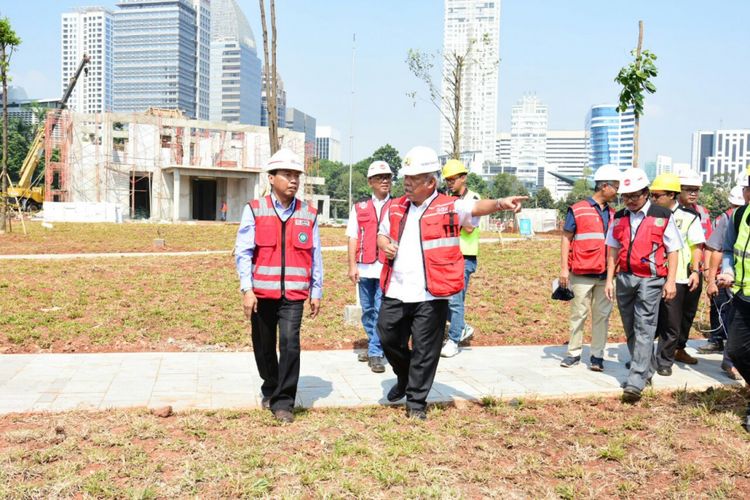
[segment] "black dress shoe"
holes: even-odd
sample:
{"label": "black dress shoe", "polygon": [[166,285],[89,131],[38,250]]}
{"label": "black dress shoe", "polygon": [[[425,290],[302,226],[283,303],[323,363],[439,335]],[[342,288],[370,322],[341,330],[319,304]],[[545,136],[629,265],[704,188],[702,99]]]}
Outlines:
{"label": "black dress shoe", "polygon": [[661,367],[657,369],[657,374],[661,376],[671,376],[672,374],[672,368],[670,367]]}
{"label": "black dress shoe", "polygon": [[398,383],[390,389],[386,397],[389,402],[396,402],[400,400],[406,396],[405,388],[401,388]]}
{"label": "black dress shoe", "polygon": [[385,372],[385,367],[383,363],[383,357],[370,357],[368,363],[371,370],[375,373],[381,373]]}
{"label": "black dress shoe", "polygon": [[294,416],[292,412],[288,410],[284,409],[273,410],[273,414],[276,420],[283,423],[292,423],[294,420]]}
{"label": "black dress shoe", "polygon": [[369,359],[369,357],[366,351],[364,352],[360,352],[358,355],[358,361],[361,362],[367,362]]}
{"label": "black dress shoe", "polygon": [[413,419],[421,420],[423,421],[427,420],[426,410],[413,409],[409,409],[408,408],[406,413],[408,418]]}
{"label": "black dress shoe", "polygon": [[632,387],[626,386],[623,392],[622,397],[622,401],[625,403],[633,404],[639,401],[642,396],[641,392],[637,389]]}
{"label": "black dress shoe", "polygon": [[263,397],[262,400],[262,408],[268,410],[270,410],[271,407],[270,402],[271,398],[269,397]]}

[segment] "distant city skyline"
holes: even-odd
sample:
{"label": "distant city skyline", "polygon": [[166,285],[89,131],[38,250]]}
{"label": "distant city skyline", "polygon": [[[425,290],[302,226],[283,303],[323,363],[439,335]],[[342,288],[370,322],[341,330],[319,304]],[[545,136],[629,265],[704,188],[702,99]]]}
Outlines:
{"label": "distant city skyline", "polygon": [[[527,92],[535,92],[548,106],[550,130],[581,130],[591,105],[617,102],[618,87],[613,80],[619,68],[631,61],[630,51],[636,44],[638,19],[645,20],[644,46],[658,55],[657,94],[646,97],[646,109],[641,121],[641,162],[653,161],[658,153],[686,160],[690,158],[694,131],[750,128],[750,104],[743,83],[750,80],[750,66],[739,64],[750,41],[745,21],[750,15],[750,1],[723,1],[706,10],[704,3],[692,0],[653,2],[635,0],[626,4],[588,0],[557,2],[503,0],[500,27],[500,56],[497,117],[498,131],[509,131],[511,105]],[[439,149],[439,112],[426,102],[412,103],[405,93],[423,89],[404,64],[408,48],[431,51],[442,48],[443,2],[403,2],[395,0],[368,3],[333,1],[277,3],[279,33],[278,60],[290,106],[302,109],[319,121],[338,128],[348,145],[351,112],[352,34],[357,33],[354,72],[354,161],[360,160],[385,143],[393,144],[402,154],[412,145],[423,144]],[[11,85],[23,87],[30,98],[41,99],[60,96],[61,66],[60,20],[62,12],[96,4],[114,11],[116,1],[38,0],[31,2],[5,2],[0,8],[0,16],[7,16],[23,42],[11,61]],[[255,34],[261,33],[257,1],[238,0]],[[348,146],[342,160],[349,161]]]}

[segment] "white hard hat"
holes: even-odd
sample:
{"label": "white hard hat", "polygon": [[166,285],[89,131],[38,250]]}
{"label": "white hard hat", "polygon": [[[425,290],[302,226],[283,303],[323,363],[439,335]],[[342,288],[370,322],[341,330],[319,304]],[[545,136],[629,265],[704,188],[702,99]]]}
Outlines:
{"label": "white hard hat", "polygon": [[373,176],[378,175],[384,174],[393,175],[393,174],[387,162],[378,160],[371,163],[368,169],[367,175],[368,179]]}
{"label": "white hard hat", "polygon": [[743,194],[743,185],[736,185],[731,189],[728,200],[730,204],[734,205],[739,206],[745,205],[745,202]]}
{"label": "white hard hat", "polygon": [[633,193],[641,190],[649,186],[649,182],[644,170],[639,168],[631,168],[624,171],[621,178],[618,193],[621,194]]}
{"label": "white hard hat", "polygon": [[432,148],[421,146],[416,146],[410,150],[405,156],[402,163],[403,167],[401,170],[402,176],[410,176],[428,173],[437,172],[441,170],[441,166],[436,152]]}
{"label": "white hard hat", "polygon": [[282,169],[296,171],[304,173],[304,166],[298,155],[286,148],[282,148],[270,157],[264,167],[264,172],[269,172]]}
{"label": "white hard hat", "polygon": [[622,173],[618,167],[614,165],[610,164],[600,166],[595,172],[594,175],[594,181],[620,181],[622,177]]}
{"label": "white hard hat", "polygon": [[702,181],[701,177],[697,172],[690,170],[686,170],[681,172],[679,176],[680,180],[681,186],[693,186],[702,187]]}

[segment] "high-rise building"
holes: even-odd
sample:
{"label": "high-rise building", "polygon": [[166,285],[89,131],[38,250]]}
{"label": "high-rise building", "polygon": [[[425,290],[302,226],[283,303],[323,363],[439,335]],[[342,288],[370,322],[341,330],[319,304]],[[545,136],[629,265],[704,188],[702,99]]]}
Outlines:
{"label": "high-rise building", "polygon": [[88,55],[90,60],[86,67],[86,72],[81,74],[67,104],[70,109],[83,113],[97,113],[113,111],[113,17],[110,11],[102,7],[86,7],[62,14],[61,33],[61,60],[62,64],[61,95],[65,92],[84,55]]}
{"label": "high-rise building", "polygon": [[215,121],[223,121],[257,125],[261,125],[261,62],[257,55],[257,48],[255,38],[243,11],[235,0],[211,0],[211,53],[210,120]]}
{"label": "high-rise building", "polygon": [[305,134],[305,160],[309,161],[315,156],[316,140],[316,119],[313,117],[293,107],[287,107],[285,120],[286,124],[286,128],[297,132],[301,132]]}
{"label": "high-rise building", "polygon": [[[471,46],[471,57],[464,70],[461,89],[461,103],[460,120],[461,132],[459,145],[461,152],[480,152],[485,161],[495,157],[495,147],[497,123],[497,99],[499,47],[500,0],[445,0],[443,54],[449,57],[450,54],[465,55]],[[440,130],[441,153],[448,153],[452,152],[451,133],[451,124],[443,117],[451,115],[449,100],[443,99]],[[442,80],[442,93],[444,97],[449,95],[448,83],[450,79],[444,76]],[[444,65],[443,71],[447,73],[451,69]]]}
{"label": "high-rise building", "polygon": [[585,130],[575,130],[571,131],[565,130],[551,130],[547,133],[546,144],[546,163],[547,173],[544,186],[548,188],[555,199],[565,198],[572,191],[572,186],[559,178],[549,175],[550,171],[572,178],[582,178],[585,170],[588,166],[589,156]]}
{"label": "high-rise building", "polygon": [[[276,104],[278,120],[278,127],[285,128],[286,112],[286,94],[281,76],[277,74]],[[268,126],[268,115],[267,100],[265,88],[265,83],[266,75],[265,68],[263,68],[262,75],[261,108],[261,126]]]}
{"label": "high-rise building", "polygon": [[498,132],[496,136],[496,160],[499,164],[504,165],[509,165],[510,161],[511,135],[507,132]]}
{"label": "high-rise building", "polygon": [[217,0],[193,0],[193,5],[196,15],[196,77],[195,81],[196,95],[196,115],[198,119],[209,119],[210,103],[210,81],[211,35],[212,29],[211,16],[212,8],[211,3]]}
{"label": "high-rise building", "polygon": [[114,110],[118,112],[144,111],[150,107],[182,110],[189,117],[199,117],[208,110],[208,94],[206,84],[209,80],[205,56],[209,53],[205,29],[210,13],[207,0],[200,0],[198,15],[191,0],[122,0],[116,5],[120,8],[114,14]]}
{"label": "high-rise building", "polygon": [[341,161],[341,141],[339,132],[331,126],[316,126],[316,138],[315,157],[319,159],[323,159],[331,161]]}
{"label": "high-rise building", "polygon": [[750,129],[729,130],[700,131],[693,133],[691,163],[692,169],[700,173],[704,182],[714,182],[722,178],[731,182],[735,181],[737,175],[750,164]]}
{"label": "high-rise building", "polygon": [[546,142],[548,122],[547,106],[542,103],[536,95],[525,95],[512,107],[511,118],[510,149],[510,165],[516,168],[516,175],[530,190],[534,190],[545,185],[544,181],[546,162]]}
{"label": "high-rise building", "polygon": [[612,164],[617,166],[622,170],[632,167],[633,160],[634,130],[635,117],[633,110],[629,109],[623,113],[618,113],[616,105],[593,105],[586,117],[586,130],[589,143],[589,167],[594,171],[604,164]]}

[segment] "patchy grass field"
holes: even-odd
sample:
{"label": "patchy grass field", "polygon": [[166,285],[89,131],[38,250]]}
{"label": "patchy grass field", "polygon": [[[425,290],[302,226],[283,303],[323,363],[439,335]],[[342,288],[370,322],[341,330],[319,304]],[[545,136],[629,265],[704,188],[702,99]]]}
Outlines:
{"label": "patchy grass field", "polygon": [[[107,224],[99,223],[55,223],[52,229],[44,229],[39,222],[26,222],[28,234],[24,236],[20,222],[14,222],[13,232],[0,236],[0,255],[21,254],[139,252],[229,250],[233,248],[238,224],[210,223],[162,224],[146,223]],[[321,239],[324,246],[345,244],[344,228],[321,227]],[[164,238],[166,246],[162,248],[154,248],[153,239]]]}
{"label": "patchy grass field", "polygon": [[407,421],[400,406],[300,411],[294,424],[279,426],[266,411],[194,411],[159,420],[144,410],[121,410],[95,413],[29,414],[0,416],[0,496],[18,498],[57,497],[137,498],[208,497],[426,498],[528,497],[533,498],[746,498],[750,487],[750,437],[738,426],[738,415],[744,408],[741,392],[736,389],[650,394],[637,406],[626,406],[611,398],[558,401],[518,400],[503,402],[491,399],[458,407],[431,407],[427,423]]}
{"label": "patchy grass field", "polygon": [[[84,259],[61,261],[8,261],[0,282],[0,352],[36,352],[40,350],[60,352],[231,349],[250,348],[247,322],[243,319],[233,259],[227,255],[212,256]],[[550,300],[550,282],[557,272],[558,249],[556,240],[510,242],[503,247],[496,244],[482,244],[479,269],[472,279],[467,299],[467,321],[476,328],[473,345],[559,344],[568,339],[568,304]],[[320,317],[314,321],[304,318],[302,329],[302,344],[304,349],[338,349],[366,346],[362,327],[348,326],[343,323],[343,306],[355,302],[355,288],[347,278],[345,252],[324,252],[325,279],[323,308]],[[623,341],[621,322],[616,307],[610,322],[610,341]]]}

